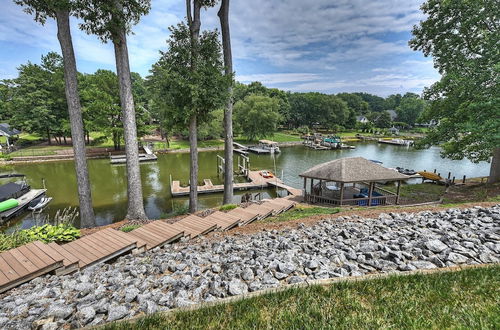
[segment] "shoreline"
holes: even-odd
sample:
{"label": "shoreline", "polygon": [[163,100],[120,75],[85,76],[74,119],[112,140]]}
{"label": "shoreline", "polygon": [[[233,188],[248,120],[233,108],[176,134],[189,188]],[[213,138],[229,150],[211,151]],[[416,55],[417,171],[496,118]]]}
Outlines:
{"label": "shoreline", "polygon": [[[67,161],[74,160],[74,156],[54,155],[46,155],[48,156],[16,157],[15,156],[13,160],[0,160],[0,166],[4,166],[21,164],[36,163],[54,162],[61,161]],[[168,149],[155,151],[155,154],[185,153],[190,153],[190,148],[182,148],[180,149]],[[198,152],[220,151],[224,151],[224,145],[219,146],[198,148]],[[300,145],[302,144],[302,141],[292,141],[288,142],[282,142],[278,143],[278,147],[290,147]],[[102,154],[102,155],[87,156],[87,160],[92,159],[102,159],[110,157],[108,155]],[[21,160],[16,160],[15,158],[26,158]]]}

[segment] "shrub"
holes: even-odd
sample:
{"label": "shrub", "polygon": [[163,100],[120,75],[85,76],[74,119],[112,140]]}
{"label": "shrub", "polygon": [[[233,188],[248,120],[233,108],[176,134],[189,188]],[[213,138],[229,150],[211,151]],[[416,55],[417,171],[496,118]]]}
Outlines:
{"label": "shrub", "polygon": [[228,204],[221,206],[219,209],[219,211],[228,211],[236,208],[238,206],[235,204]]}
{"label": "shrub", "polygon": [[129,232],[133,231],[133,230],[138,228],[142,226],[137,224],[135,225],[126,225],[120,228],[121,231],[124,232],[128,233]]}
{"label": "shrub", "polygon": [[63,224],[55,225],[46,224],[39,227],[33,227],[26,230],[28,236],[29,236],[35,240],[40,240],[46,243],[53,242],[67,242],[72,241],[80,237],[80,230],[71,225]]}
{"label": "shrub", "polygon": [[17,231],[11,234],[0,234],[0,252],[15,248],[31,242],[33,238],[29,236],[25,230],[21,230],[23,231]]}

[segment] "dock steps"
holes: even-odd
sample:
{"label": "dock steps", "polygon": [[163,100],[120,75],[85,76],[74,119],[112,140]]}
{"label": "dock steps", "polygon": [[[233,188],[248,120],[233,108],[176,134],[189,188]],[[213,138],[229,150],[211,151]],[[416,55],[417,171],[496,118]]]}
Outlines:
{"label": "dock steps", "polygon": [[153,221],[127,233],[109,228],[103,229],[68,243],[61,245],[54,243],[45,244],[39,241],[33,242],[11,250],[0,253],[0,293],[1,293],[44,274],[53,273],[60,275],[68,274],[80,269],[108,261],[126,253],[138,253],[171,243],[183,237],[195,238],[215,230],[227,230],[286,211],[297,203],[287,198],[278,198],[271,200],[266,200],[261,204],[253,204],[245,208],[238,207],[227,212],[216,211],[205,217],[190,215],[172,224],[167,223],[162,220]]}
{"label": "dock steps", "polygon": [[37,241],[0,253],[0,293],[1,293],[28,281],[51,272],[59,268],[63,267],[63,263],[64,259],[60,256],[56,257],[57,253],[50,247],[39,241]]}

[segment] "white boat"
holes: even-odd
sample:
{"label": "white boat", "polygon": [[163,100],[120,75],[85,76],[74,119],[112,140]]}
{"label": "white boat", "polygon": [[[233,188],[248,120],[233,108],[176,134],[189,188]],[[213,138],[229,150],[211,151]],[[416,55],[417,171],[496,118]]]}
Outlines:
{"label": "white boat", "polygon": [[35,211],[39,211],[46,207],[51,201],[52,199],[52,197],[48,197],[42,196],[33,200],[29,203],[28,210]]}
{"label": "white boat", "polygon": [[259,140],[259,147],[265,150],[270,150],[268,151],[272,154],[281,152],[277,142],[268,140]]}

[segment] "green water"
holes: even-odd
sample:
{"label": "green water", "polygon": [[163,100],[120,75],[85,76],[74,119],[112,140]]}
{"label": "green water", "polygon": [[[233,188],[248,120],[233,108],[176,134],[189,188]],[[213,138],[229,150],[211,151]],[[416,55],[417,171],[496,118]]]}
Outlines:
{"label": "green water", "polygon": [[[419,170],[425,169],[431,171],[435,169],[446,177],[449,171],[458,178],[464,176],[484,176],[489,174],[489,163],[474,164],[467,160],[456,161],[440,158],[438,147],[425,150],[416,150],[412,148],[374,143],[357,143],[355,150],[332,150],[316,151],[301,146],[282,148],[282,152],[274,156],[250,154],[250,165],[252,169],[267,169],[274,172],[288,184],[298,188],[303,186],[298,174],[317,164],[341,157],[358,156],[381,161],[385,167],[401,167]],[[186,185],[189,175],[189,153],[173,153],[160,155],[157,162],[141,164],[141,172],[145,209],[149,218],[160,218],[188,203],[187,198],[170,198],[170,177]],[[108,158],[88,161],[92,190],[93,200],[98,226],[122,220],[126,212],[126,178],[124,165],[110,165]],[[48,195],[54,198],[44,212],[52,218],[58,209],[78,205],[76,182],[73,161],[61,161],[58,162],[39,163],[5,166],[1,169],[1,173],[25,173],[28,183],[35,188],[40,188],[44,178]],[[214,184],[223,183],[216,170],[217,160],[215,155],[223,155],[223,151],[199,152],[199,179],[201,184],[204,179],[211,179]],[[38,216],[28,212],[10,222],[10,228],[16,227],[25,228],[33,226]],[[213,207],[221,204],[223,194],[212,194],[199,196],[199,208]],[[264,196],[277,196],[275,191],[269,189],[261,191]],[[243,192],[236,192],[234,202],[240,202]],[[238,157],[235,153],[235,165]]]}

